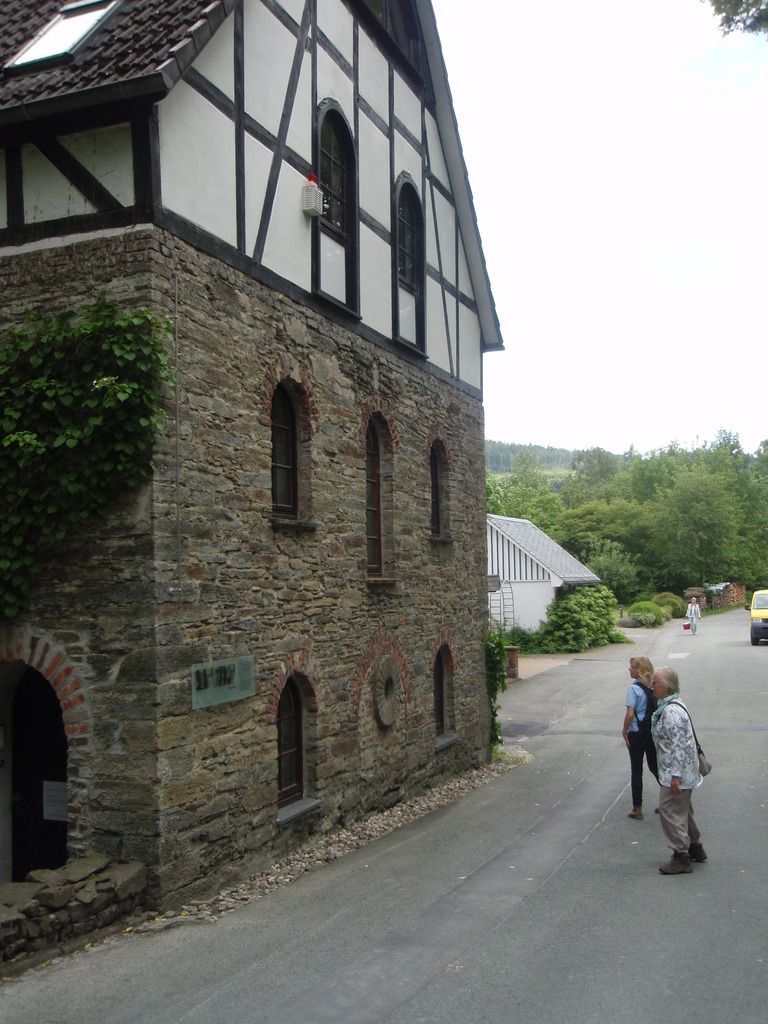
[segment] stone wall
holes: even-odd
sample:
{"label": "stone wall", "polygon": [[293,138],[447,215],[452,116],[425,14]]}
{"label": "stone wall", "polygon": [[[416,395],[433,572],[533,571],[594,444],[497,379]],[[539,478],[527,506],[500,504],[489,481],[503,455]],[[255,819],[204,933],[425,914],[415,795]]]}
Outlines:
{"label": "stone wall", "polygon": [[0,958],[6,960],[48,949],[97,931],[130,914],[141,906],[146,888],[146,868],[142,863],[110,864],[108,858],[92,852],[58,870],[32,871],[25,882],[0,884]]}
{"label": "stone wall", "polygon": [[[124,304],[148,304],[177,320],[178,396],[168,394],[166,434],[158,446],[154,478],[138,493],[120,496],[111,517],[70,540],[33,590],[31,611],[11,624],[5,659],[35,638],[72,665],[81,683],[80,735],[70,737],[69,842],[73,856],[91,847],[115,859],[147,862],[151,895],[161,903],[209,893],[280,856],[307,836],[413,794],[431,782],[488,759],[490,714],[485,686],[483,634],[486,622],[485,495],[482,404],[408,354],[391,351],[156,229],[141,229],[64,246],[25,251],[0,259],[0,289],[7,298],[1,315],[10,324],[27,311],[84,306],[102,289]],[[301,408],[303,513],[297,526],[282,524],[271,516],[271,398],[280,381],[289,384]],[[278,824],[275,713],[281,689],[292,675],[300,685],[305,705],[306,791],[312,800],[311,812]],[[387,515],[392,579],[374,584],[366,574],[364,435],[371,414],[384,428],[392,487]],[[256,659],[256,696],[206,710],[191,710],[190,666],[243,654]],[[429,452],[435,437],[445,445],[451,537],[431,538]],[[433,667],[438,650],[448,652],[453,729],[437,744],[434,730]],[[398,683],[392,727],[380,728],[373,703],[382,664],[394,668]]]}

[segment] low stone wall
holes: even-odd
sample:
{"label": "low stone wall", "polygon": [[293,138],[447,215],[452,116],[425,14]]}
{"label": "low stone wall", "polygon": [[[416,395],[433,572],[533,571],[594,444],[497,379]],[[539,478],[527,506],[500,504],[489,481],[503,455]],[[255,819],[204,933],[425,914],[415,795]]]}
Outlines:
{"label": "low stone wall", "polygon": [[109,858],[90,851],[84,856],[57,870],[42,869],[31,872],[24,882],[13,882],[0,885],[0,956],[6,961],[23,954],[38,952],[103,928],[141,908],[147,884],[146,866],[140,862],[110,863]]}

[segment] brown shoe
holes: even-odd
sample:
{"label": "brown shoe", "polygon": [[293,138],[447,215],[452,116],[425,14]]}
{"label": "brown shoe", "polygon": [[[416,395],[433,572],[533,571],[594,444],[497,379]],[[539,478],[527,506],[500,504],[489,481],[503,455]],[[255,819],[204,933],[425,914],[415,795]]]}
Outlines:
{"label": "brown shoe", "polygon": [[667,875],[685,873],[691,873],[693,869],[690,854],[686,851],[681,853],[674,852],[669,862],[660,866],[659,871],[663,874]]}
{"label": "brown shoe", "polygon": [[689,854],[692,861],[699,863],[704,863],[707,859],[707,855],[701,843],[691,843],[689,850]]}
{"label": "brown shoe", "polygon": [[638,806],[632,808],[631,812],[629,812],[627,816],[632,819],[639,820],[643,820],[643,815],[642,808]]}

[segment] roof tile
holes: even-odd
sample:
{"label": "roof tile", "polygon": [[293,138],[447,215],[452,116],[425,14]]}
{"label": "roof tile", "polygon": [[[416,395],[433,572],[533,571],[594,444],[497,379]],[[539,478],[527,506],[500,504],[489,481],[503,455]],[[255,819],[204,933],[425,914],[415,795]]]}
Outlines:
{"label": "roof tile", "polygon": [[[62,99],[74,93],[152,76],[162,69],[166,76],[172,69],[174,78],[180,73],[209,40],[235,4],[228,0],[132,0],[124,0],[68,65],[39,70],[0,72],[0,109],[6,112],[6,122],[13,109],[45,100]],[[27,42],[48,23],[64,4],[65,0],[40,0],[35,5],[26,0],[4,0],[0,6],[0,67],[6,65]],[[181,70],[172,61],[172,55],[178,55]]]}

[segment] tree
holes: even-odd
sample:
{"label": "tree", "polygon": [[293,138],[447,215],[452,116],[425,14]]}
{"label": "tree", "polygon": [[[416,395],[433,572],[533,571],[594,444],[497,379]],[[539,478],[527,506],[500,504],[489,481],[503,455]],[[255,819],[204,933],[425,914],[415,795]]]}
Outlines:
{"label": "tree", "polygon": [[635,559],[629,555],[620,543],[609,540],[603,540],[595,544],[589,552],[586,564],[614,594],[619,604],[629,604],[637,591],[637,581],[638,577]]}
{"label": "tree", "polygon": [[489,513],[511,517],[528,519],[546,533],[550,533],[560,514],[561,504],[559,497],[552,492],[546,474],[535,462],[531,454],[521,449],[514,458],[514,473],[496,477],[486,474],[487,509]]}
{"label": "tree", "polygon": [[725,33],[735,30],[757,33],[762,32],[768,32],[768,0],[708,0],[720,19],[720,25]]}
{"label": "tree", "polygon": [[571,466],[573,473],[564,481],[561,491],[561,496],[566,507],[573,508],[589,500],[606,497],[611,482],[622,466],[623,459],[601,448],[594,448],[587,450],[579,450],[574,453]]}
{"label": "tree", "polygon": [[700,585],[730,579],[733,568],[739,557],[738,504],[726,479],[714,475],[703,465],[698,465],[679,475],[672,490],[663,497],[656,508],[657,516],[654,522],[655,552],[664,559],[667,579],[681,589],[694,584]]}

